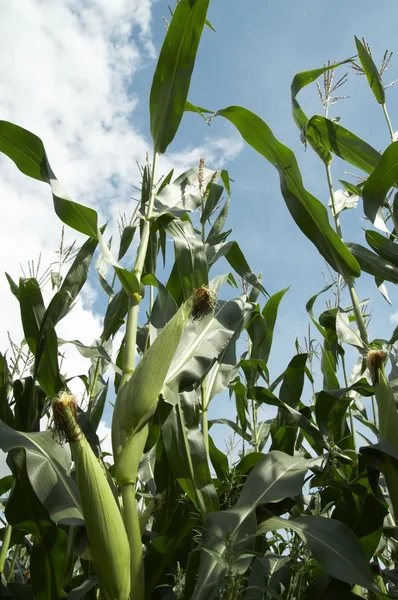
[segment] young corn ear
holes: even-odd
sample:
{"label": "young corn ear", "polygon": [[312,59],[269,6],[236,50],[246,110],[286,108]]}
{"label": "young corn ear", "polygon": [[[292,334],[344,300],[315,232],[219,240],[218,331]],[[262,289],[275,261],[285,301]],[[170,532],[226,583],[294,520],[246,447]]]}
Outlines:
{"label": "young corn ear", "polygon": [[[398,441],[397,437],[398,427],[398,414],[392,390],[387,378],[385,371],[384,363],[387,356],[385,352],[379,351],[372,351],[368,353],[368,366],[371,376],[372,382],[374,386],[376,399],[378,407],[379,423],[379,433],[380,439],[385,439],[393,447],[398,451]],[[383,464],[379,467],[384,476],[388,490],[396,522],[398,518],[398,462],[395,458],[385,455]]]}
{"label": "young corn ear", "polygon": [[[113,449],[116,465],[116,480],[123,485],[135,482],[138,466],[147,435],[148,423],[156,408],[169,368],[182,336],[186,324],[191,314],[195,318],[199,318],[210,311],[214,306],[215,299],[213,293],[207,288],[194,289],[190,297],[167,324],[145,354],[130,379],[118,393],[113,416],[112,429],[112,439]],[[203,298],[208,298],[207,302]]]}
{"label": "young corn ear", "polygon": [[62,391],[52,404],[53,410],[55,429],[61,440],[68,441],[70,445],[74,461],[77,481],[90,549],[97,573],[102,595],[107,600],[128,600],[130,593],[130,549],[127,535],[120,511],[99,461],[92,450],[76,419],[76,401],[73,395]]}

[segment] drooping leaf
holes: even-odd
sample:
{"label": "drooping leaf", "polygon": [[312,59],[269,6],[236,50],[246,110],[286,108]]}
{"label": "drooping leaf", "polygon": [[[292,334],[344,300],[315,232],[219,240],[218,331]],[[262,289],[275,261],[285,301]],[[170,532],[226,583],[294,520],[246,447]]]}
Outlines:
{"label": "drooping leaf", "polygon": [[97,234],[98,218],[97,213],[92,209],[76,203],[71,200],[60,184],[51,168],[41,139],[27,130],[6,121],[0,121],[0,151],[8,156],[16,165],[21,172],[35,179],[48,183],[51,187],[55,212],[63,222],[79,232],[95,238]]}
{"label": "drooping leaf", "polygon": [[371,230],[365,230],[365,236],[366,240],[372,249],[380,256],[391,263],[398,268],[398,245],[386,237],[375,231]]}
{"label": "drooping leaf", "polygon": [[307,237],[314,243],[320,253],[336,271],[347,277],[358,277],[360,273],[359,265],[347,248],[337,235],[330,225],[325,207],[304,188],[296,159],[292,151],[277,140],[268,126],[258,116],[244,108],[232,106],[226,109],[220,110],[217,114],[223,116],[235,125],[247,143],[274,165],[279,172],[282,194],[285,200],[286,204],[296,223]]}
{"label": "drooping leaf", "polygon": [[206,20],[207,12],[210,0],[180,0],[175,9],[162,46],[152,84],[150,96],[150,126],[155,152],[164,153],[176,134],[184,112],[197,52],[201,36]]}

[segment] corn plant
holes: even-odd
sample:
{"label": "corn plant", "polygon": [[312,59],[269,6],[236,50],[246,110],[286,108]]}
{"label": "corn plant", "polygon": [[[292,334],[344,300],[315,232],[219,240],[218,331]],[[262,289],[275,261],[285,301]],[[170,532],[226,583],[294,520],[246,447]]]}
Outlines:
{"label": "corn plant", "polygon": [[[142,169],[141,196],[130,224],[122,220],[118,252],[111,246],[95,211],[70,199],[55,176],[41,139],[11,122],[0,121],[0,148],[24,174],[50,184],[55,212],[64,224],[87,237],[65,275],[60,271],[51,278],[54,294],[46,307],[41,282],[34,270],[17,282],[7,273],[7,278],[20,310],[24,341],[0,358],[0,444],[12,474],[0,480],[3,513],[0,552],[1,596],[6,598],[139,600],[163,598],[185,600],[376,598],[396,597],[398,479],[395,330],[389,340],[369,340],[367,314],[355,288],[362,271],[371,274],[386,297],[384,282],[398,283],[397,204],[389,192],[397,185],[398,155],[385,100],[384,72],[388,55],[378,71],[365,41],[355,40],[358,57],[295,75],[291,87],[293,115],[303,141],[315,150],[325,170],[325,185],[330,197],[332,226],[325,206],[305,188],[294,152],[279,142],[263,119],[243,107],[233,106],[214,112],[197,107],[187,98],[203,27],[213,25],[206,19],[210,0],[179,0],[171,18],[154,75],[149,102],[153,157]],[[275,166],[280,178],[282,196],[295,222],[324,258],[333,280],[307,302],[310,327],[304,347],[296,341],[296,352],[279,376],[271,378],[268,365],[279,307],[289,290],[269,294],[259,277],[252,272],[239,245],[225,228],[231,193],[229,172],[209,169],[204,160],[175,179],[173,171],[159,180],[159,161],[177,133],[184,111],[195,111],[209,123],[218,116],[231,122],[250,146]],[[108,298],[101,337],[90,346],[74,343],[91,361],[82,400],[75,397],[63,372],[56,326],[68,314],[88,278],[92,259],[99,248],[101,262],[112,266],[112,280],[99,268],[99,281]],[[327,115],[346,76],[332,84],[336,68],[347,64],[365,75],[387,121],[391,143],[382,154]],[[362,198],[366,218],[385,235],[369,228],[364,235],[370,248],[344,242],[341,221],[343,211],[355,207],[357,197]],[[326,115],[307,118],[297,99],[300,89],[324,76],[324,90],[318,89]],[[342,181],[345,192],[334,191],[331,164],[335,154],[369,176],[359,184]],[[230,428],[238,439],[239,460],[232,460],[214,443],[211,427],[218,422]],[[112,429],[113,465],[102,452],[97,431],[107,401],[113,404]],[[222,392],[235,399],[236,418],[208,420],[209,404]],[[353,347],[359,358],[349,379],[346,346]],[[232,271],[214,277],[210,270],[224,257]],[[326,309],[316,318],[313,307],[321,294],[329,294]],[[274,418],[261,420],[263,405],[274,407]],[[118,332],[124,334],[120,347],[112,349]],[[169,256],[166,239],[174,241],[174,256]],[[391,375],[385,374],[387,356],[392,364]],[[42,418],[47,416],[52,426],[43,429]],[[113,369],[114,393],[108,384]],[[323,381],[314,373],[319,363]],[[367,444],[359,447],[359,433]]]}

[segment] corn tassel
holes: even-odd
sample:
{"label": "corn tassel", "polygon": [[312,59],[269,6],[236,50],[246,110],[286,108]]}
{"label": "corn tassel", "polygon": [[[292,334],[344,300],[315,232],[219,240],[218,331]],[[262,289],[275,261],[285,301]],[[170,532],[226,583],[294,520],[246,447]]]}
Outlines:
{"label": "corn tassel", "polygon": [[91,554],[96,568],[102,595],[107,600],[128,600],[130,593],[130,549],[127,535],[120,511],[107,480],[104,472],[79,426],[76,419],[76,402],[74,397],[67,392],[62,392],[53,402],[54,424],[60,438],[69,442],[74,460],[76,475]]}

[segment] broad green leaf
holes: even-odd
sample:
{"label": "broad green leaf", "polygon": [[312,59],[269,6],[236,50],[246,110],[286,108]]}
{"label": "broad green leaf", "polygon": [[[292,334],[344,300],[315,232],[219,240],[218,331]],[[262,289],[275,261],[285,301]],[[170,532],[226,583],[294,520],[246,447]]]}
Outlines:
{"label": "broad green leaf", "polygon": [[365,347],[365,345],[361,338],[359,333],[350,326],[349,321],[348,314],[338,309],[336,316],[336,329],[338,338],[341,342],[349,344],[357,348],[362,354]]}
{"label": "broad green leaf", "polygon": [[353,243],[347,243],[347,245],[359,263],[362,270],[380,279],[386,280],[396,284],[398,283],[398,268],[392,264],[392,263],[376,254],[359,244]]}
{"label": "broad green leaf", "polygon": [[157,217],[166,214],[170,214],[176,217],[181,218],[185,213],[195,211],[201,204],[205,195],[207,186],[218,178],[218,172],[210,169],[204,168],[200,172],[199,167],[193,167],[182,174],[172,182],[165,185],[157,195],[154,203],[153,216]]}
{"label": "broad green leaf", "polygon": [[360,273],[360,266],[330,225],[326,209],[323,205],[304,188],[298,165],[295,156],[292,151],[277,140],[265,122],[253,113],[241,107],[232,106],[216,113],[226,118],[235,125],[247,143],[274,165],[279,172],[282,194],[285,200],[286,204],[296,223],[307,237],[314,243],[320,253],[334,269],[345,277],[358,277]]}
{"label": "broad green leaf", "polygon": [[371,248],[380,256],[391,263],[398,268],[398,245],[386,237],[375,231],[371,230],[365,230],[365,236],[366,240]]}
{"label": "broad green leaf", "polygon": [[8,523],[26,534],[33,534],[33,546],[30,552],[30,574],[35,600],[48,600],[52,598],[64,598],[66,594],[63,589],[66,564],[67,536],[65,532],[54,524],[49,518],[48,512],[38,499],[30,483],[26,453],[24,449],[20,448],[12,451],[8,458],[8,463],[13,473],[14,479],[12,490],[6,508],[5,513]]}
{"label": "broad green leaf", "polygon": [[228,197],[211,227],[208,233],[206,240],[206,244],[209,246],[213,246],[220,243],[226,239],[231,231],[224,232],[223,229],[225,223],[228,215],[229,206],[230,202],[230,198]]}
{"label": "broad green leaf", "polygon": [[232,268],[246,281],[261,291],[264,295],[268,295],[264,287],[259,280],[256,275],[252,272],[238,243],[234,241],[207,247],[206,253],[207,255],[209,266],[210,268],[220,257],[225,257]]}
{"label": "broad green leaf", "polygon": [[12,294],[19,300],[19,288],[18,286],[13,280],[7,272],[5,272],[5,275],[9,284]]}
{"label": "broad green leaf", "polygon": [[173,316],[177,312],[178,307],[172,296],[164,285],[152,274],[147,274],[142,279],[142,283],[145,285],[151,285],[157,288],[158,292],[149,317],[150,322],[153,327],[160,331]]}
{"label": "broad green leaf", "polygon": [[104,342],[114,335],[124,323],[124,319],[128,309],[128,297],[124,289],[122,287],[114,296],[108,305],[105,315],[103,331],[101,335],[101,340]]}
{"label": "broad green leaf", "polygon": [[385,96],[384,87],[378,70],[370,54],[360,40],[355,35],[354,37],[359,59],[371,89],[378,103],[383,105],[385,102]]}
{"label": "broad green leaf", "polygon": [[306,129],[306,137],[311,143],[313,147],[321,148],[332,153],[365,172],[371,174],[380,160],[381,154],[371,146],[358,137],[354,134],[337,123],[321,116],[313,116],[308,122]]}
{"label": "broad green leaf", "polygon": [[184,111],[197,52],[205,21],[210,0],[180,0],[175,9],[166,34],[160,53],[152,84],[150,96],[150,126],[155,152],[164,153],[174,138],[180,124]]}
{"label": "broad green leaf", "polygon": [[8,156],[16,165],[21,172],[35,179],[48,183],[51,187],[55,212],[63,222],[79,232],[95,238],[97,234],[97,225],[98,217],[96,212],[92,209],[76,203],[72,201],[63,189],[51,168],[41,139],[27,130],[6,121],[0,121],[0,151]]}
{"label": "broad green leaf", "polygon": [[193,391],[180,394],[178,403],[172,407],[160,406],[160,412],[162,423],[162,437],[170,465],[175,476],[181,486],[204,518],[210,512],[219,510],[218,497],[211,478],[203,436],[199,428],[199,415],[197,409],[197,391]]}
{"label": "broad green leaf", "polygon": [[175,257],[182,289],[186,300],[191,294],[193,289],[202,287],[208,285],[208,271],[206,255],[204,249],[203,243],[196,235],[193,227],[190,221],[186,221],[175,219],[165,226],[165,230],[174,238]]}
{"label": "broad green leaf", "polygon": [[118,262],[124,257],[130,246],[133,240],[137,226],[135,225],[129,225],[124,228],[121,236],[119,249],[118,256]]}
{"label": "broad green leaf", "polygon": [[16,379],[13,384],[14,400],[14,409],[15,421],[14,428],[20,431],[27,432],[39,431],[40,419],[42,415],[42,410],[46,396],[45,392],[40,387],[31,376],[20,379]]}
{"label": "broad green leaf", "polygon": [[293,529],[309,547],[313,554],[325,571],[334,577],[351,584],[357,584],[374,591],[379,591],[373,581],[373,577],[368,562],[365,557],[359,541],[353,532],[344,524],[336,520],[323,517],[306,515],[306,516],[288,520],[277,517],[272,517],[260,525],[257,530],[257,534],[263,534],[267,532],[282,529]]}
{"label": "broad green leaf", "polygon": [[227,456],[220,450],[216,446],[211,436],[209,434],[209,453],[211,462],[215,472],[219,480],[223,481],[229,471],[229,467],[228,460]]}
{"label": "broad green leaf", "polygon": [[209,428],[215,424],[226,425],[230,427],[239,437],[250,443],[252,438],[251,434],[246,432],[235,422],[229,419],[225,418],[219,418],[213,419],[208,421]]}
{"label": "broad green leaf", "polygon": [[0,421],[0,447],[5,453],[14,448],[25,448],[27,471],[30,483],[35,493],[46,509],[54,522],[72,525],[83,525],[83,520],[77,486],[74,479],[70,476],[71,458],[65,447],[61,447],[54,439],[51,431],[36,433],[24,433],[16,431]]}
{"label": "broad green leaf", "polygon": [[299,403],[303,389],[304,384],[305,370],[308,354],[302,353],[293,357],[284,373],[283,379],[279,394],[279,399],[284,403],[296,409]]}
{"label": "broad green leaf", "polygon": [[246,325],[251,313],[253,305],[247,302],[244,295],[233,300],[220,302],[214,314],[210,314],[199,320],[191,320],[185,327],[181,341],[173,359],[166,378],[164,390],[165,399],[170,403],[174,403],[176,393],[190,389],[203,378],[215,361],[227,348],[236,331],[241,331]]}
{"label": "broad green leaf", "polygon": [[234,571],[240,573],[245,572],[252,557],[247,558],[247,553],[252,551],[256,532],[255,508],[260,504],[277,502],[289,497],[293,498],[301,492],[305,475],[312,462],[300,456],[292,457],[279,452],[275,451],[267,454],[252,470],[245,483],[237,503],[230,509],[213,513],[207,516],[203,529],[201,560],[197,583],[191,600],[212,600],[216,595],[224,573],[227,566],[225,557],[227,537],[234,548],[235,562],[233,566]]}
{"label": "broad green leaf", "polygon": [[66,276],[65,277],[59,290],[52,299],[46,311],[51,317],[54,326],[63,318],[67,315],[73,303],[76,299],[87,279],[93,255],[96,249],[98,243],[97,239],[89,238],[80,249],[75,258]]}
{"label": "broad green leaf", "polygon": [[224,190],[223,186],[213,182],[210,182],[207,187],[206,198],[200,218],[200,221],[203,227],[211,216],[213,212],[216,208],[221,198],[222,194]]}
{"label": "broad green leaf", "polygon": [[22,324],[26,342],[31,352],[35,355],[39,336],[40,328],[45,312],[45,308],[40,287],[36,279],[21,279],[19,283],[19,298]]}
{"label": "broad green leaf", "polygon": [[33,377],[37,379],[44,391],[50,398],[54,398],[61,390],[65,388],[65,383],[61,377],[59,369],[58,356],[58,345],[56,332],[52,322],[51,316],[46,312],[40,327],[39,337],[36,350],[33,373]]}
{"label": "broad green leaf", "polygon": [[379,210],[384,207],[386,200],[386,196],[391,187],[398,181],[398,142],[392,142],[387,148],[382,155],[377,165],[366,181],[363,187],[363,193],[364,213],[372,223],[375,223],[376,217]]}

